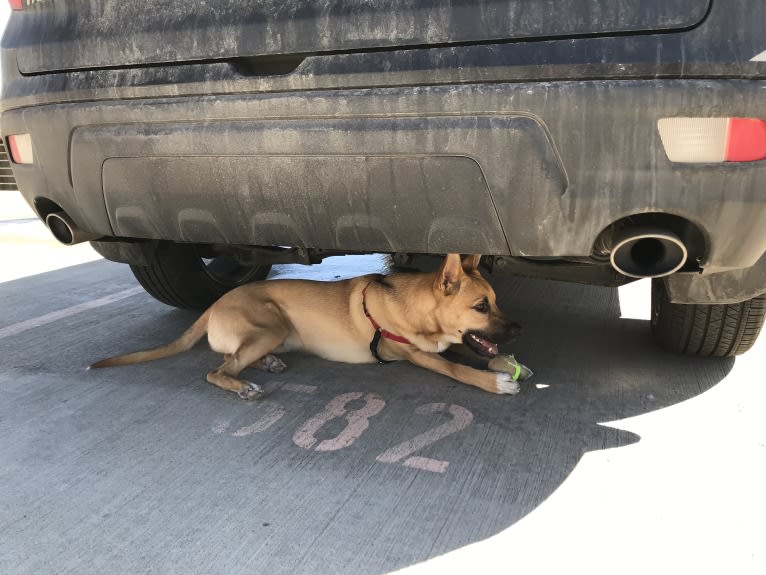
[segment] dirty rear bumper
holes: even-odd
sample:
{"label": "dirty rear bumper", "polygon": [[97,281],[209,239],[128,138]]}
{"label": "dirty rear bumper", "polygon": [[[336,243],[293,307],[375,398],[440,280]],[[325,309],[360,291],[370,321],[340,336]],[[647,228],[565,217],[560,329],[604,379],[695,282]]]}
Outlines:
{"label": "dirty rear bumper", "polygon": [[111,237],[147,238],[206,243],[302,246],[337,250],[439,253],[454,251],[525,257],[589,256],[599,233],[619,218],[646,212],[665,212],[685,218],[699,228],[707,243],[701,266],[707,274],[752,267],[766,250],[766,162],[735,165],[681,165],[668,162],[656,129],[658,118],[689,115],[765,117],[761,82],[730,80],[610,80],[462,85],[268,94],[247,94],[54,104],[10,110],[2,115],[3,134],[32,133],[36,162],[30,166],[14,166],[20,189],[30,203],[41,197],[58,204],[84,229]]}

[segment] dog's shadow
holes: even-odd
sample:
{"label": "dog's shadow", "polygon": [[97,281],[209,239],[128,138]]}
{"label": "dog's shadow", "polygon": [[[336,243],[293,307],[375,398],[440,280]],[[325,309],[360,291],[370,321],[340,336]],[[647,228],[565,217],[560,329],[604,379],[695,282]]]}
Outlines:
{"label": "dog's shadow", "polygon": [[[652,341],[647,321],[621,319],[618,290],[520,278],[494,277],[500,306],[525,327],[522,337],[507,349],[536,372],[517,397],[494,396],[404,363],[383,366],[338,364],[299,354],[287,354],[288,373],[264,379],[317,387],[315,394],[298,399],[280,387],[268,398],[297,411],[282,420],[287,435],[278,456],[255,458],[255,475],[269,469],[266,489],[287,517],[299,511],[291,501],[301,497],[284,477],[305,473],[322,484],[311,488],[312,498],[324,502],[317,507],[319,532],[296,534],[300,529],[296,524],[273,536],[278,550],[280,537],[296,538],[306,547],[296,572],[386,573],[497,535],[536,508],[564,482],[585,453],[628,445],[641,440],[636,434],[605,424],[673,405],[704,392],[726,376],[734,364],[732,359],[697,359],[674,356],[658,349]],[[353,445],[339,450],[315,451],[320,442],[331,442],[348,425],[342,416],[315,430],[313,452],[289,446],[289,437],[339,395],[357,392],[372,393],[386,401],[386,408],[369,420],[369,426]],[[470,424],[408,455],[408,448],[440,425],[456,428],[462,409],[470,413]],[[267,418],[269,409],[244,405],[229,399],[230,410],[243,413],[230,419],[229,436],[246,427],[256,412]],[[258,559],[263,572],[284,573],[279,553]],[[366,407],[362,399],[345,405],[349,411]],[[359,549],[373,547],[376,553],[359,553]],[[397,448],[398,461],[386,461]],[[254,434],[251,445],[262,444]]]}

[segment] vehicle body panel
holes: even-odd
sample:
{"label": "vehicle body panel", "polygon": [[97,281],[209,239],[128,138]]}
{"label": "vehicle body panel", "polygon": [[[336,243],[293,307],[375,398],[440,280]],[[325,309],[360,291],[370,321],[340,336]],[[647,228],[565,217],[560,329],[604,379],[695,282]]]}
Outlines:
{"label": "vehicle body panel", "polygon": [[150,4],[135,1],[49,0],[34,4],[34,12],[21,14],[17,25],[12,28],[4,44],[16,49],[19,69],[24,75],[66,70],[149,65],[258,56],[368,50],[373,49],[515,40],[528,38],[661,31],[690,28],[700,23],[708,11],[709,0],[565,0],[531,2],[527,0],[456,0],[446,3],[439,0],[331,0],[323,3],[312,0],[219,0],[212,2],[173,0]]}
{"label": "vehicle body panel", "polygon": [[[659,118],[681,116],[766,118],[763,80],[766,64],[754,58],[766,48],[764,3],[682,0],[671,2],[457,2],[448,18],[437,2],[330,2],[322,14],[309,2],[248,3],[253,13],[235,12],[235,1],[221,3],[216,12],[188,13],[196,3],[168,2],[153,16],[143,3],[87,3],[75,21],[67,4],[47,1],[14,15],[3,41],[3,134],[32,133],[36,165],[13,165],[20,189],[31,205],[41,197],[61,207],[82,227],[110,238],[184,241],[228,245],[290,245],[328,250],[444,253],[459,251],[527,259],[538,275],[560,278],[566,268],[543,265],[546,258],[589,258],[601,233],[616,220],[653,213],[671,214],[692,223],[705,241],[697,259],[677,277],[718,276],[719,298],[739,297],[722,275],[734,269],[744,283],[740,295],[759,290],[760,273],[743,273],[761,261],[766,248],[766,163],[682,165],[669,162],[656,129]],[[385,11],[395,4],[428,14],[432,29],[413,26]],[[714,288],[681,287],[669,290],[675,301],[715,296]],[[222,40],[234,14],[244,14],[233,44]],[[86,44],[119,37],[125,40],[98,52]],[[268,24],[269,35],[249,35],[241,30]],[[285,33],[277,43],[269,34],[280,27]],[[625,279],[614,271],[606,280],[617,284]],[[51,36],[42,40],[34,31],[50,30]],[[48,46],[60,42],[60,54]],[[87,43],[73,48],[76,37]]]}

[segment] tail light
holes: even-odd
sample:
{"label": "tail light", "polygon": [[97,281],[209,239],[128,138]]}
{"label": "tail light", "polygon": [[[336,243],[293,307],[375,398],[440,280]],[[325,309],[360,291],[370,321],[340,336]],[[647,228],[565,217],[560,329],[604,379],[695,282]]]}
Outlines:
{"label": "tail light", "polygon": [[23,10],[25,6],[24,5],[24,0],[9,0],[11,10]]}
{"label": "tail light", "polygon": [[12,162],[19,164],[32,164],[34,161],[34,157],[31,137],[30,134],[19,134],[17,135],[11,135],[7,137],[8,148]]}
{"label": "tail light", "polygon": [[688,163],[750,162],[766,159],[766,121],[753,118],[698,118],[681,117],[677,118],[663,118],[658,121],[658,129],[666,153],[671,162]]}

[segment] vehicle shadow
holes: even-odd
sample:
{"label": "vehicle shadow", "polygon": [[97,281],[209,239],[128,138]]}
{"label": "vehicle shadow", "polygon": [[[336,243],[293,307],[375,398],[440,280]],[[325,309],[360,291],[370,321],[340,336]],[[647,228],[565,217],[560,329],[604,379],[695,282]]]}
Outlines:
{"label": "vehicle shadow", "polygon": [[[0,376],[6,399],[0,408],[6,442],[0,460],[14,461],[0,481],[27,516],[46,520],[5,523],[4,538],[29,554],[15,564],[17,573],[40,571],[47,553],[80,572],[135,572],[151,568],[164,573],[240,572],[384,574],[497,535],[536,508],[564,483],[585,453],[635,444],[641,437],[607,424],[683,402],[711,388],[732,369],[733,359],[696,359],[672,356],[653,346],[646,321],[621,319],[618,292],[614,289],[501,276],[493,278],[501,306],[525,327],[522,337],[508,349],[536,372],[518,396],[492,396],[409,365],[344,365],[300,354],[285,354],[288,370],[282,374],[247,373],[271,389],[264,401],[247,403],[204,383],[204,375],[220,358],[203,348],[157,363],[85,372],[84,366],[107,355],[164,343],[185,329],[197,314],[165,308],[142,294],[48,326],[45,354],[33,355],[34,329],[5,342],[7,367]],[[335,441],[350,425],[345,414],[368,409],[371,395],[375,394],[386,406],[362,418],[368,425],[347,443]],[[348,400],[337,417],[327,414],[323,424],[312,425],[341,394]],[[419,444],[414,439],[437,428],[446,431],[439,440]],[[83,265],[82,283],[90,280],[105,263]],[[393,461],[380,456],[396,447],[412,452]],[[71,269],[50,273],[72,286]],[[31,279],[14,282],[15,289],[31,289]],[[44,554],[35,543],[42,539],[53,542]]]}

